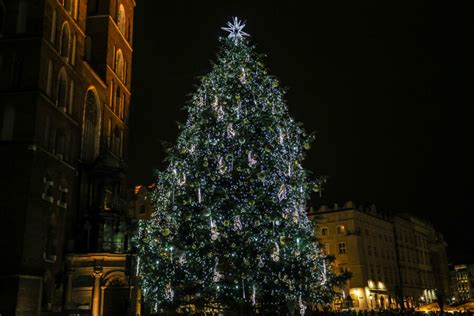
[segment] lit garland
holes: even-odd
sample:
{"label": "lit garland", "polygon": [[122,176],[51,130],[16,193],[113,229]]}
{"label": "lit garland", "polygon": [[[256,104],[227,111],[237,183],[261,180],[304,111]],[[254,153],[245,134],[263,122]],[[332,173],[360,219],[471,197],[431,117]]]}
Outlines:
{"label": "lit garland", "polygon": [[155,210],[150,221],[140,221],[136,240],[140,262],[139,273],[146,300],[164,307],[174,307],[190,304],[200,307],[208,304],[231,308],[238,304],[246,304],[254,308],[291,303],[303,313],[312,304],[329,302],[334,296],[334,287],[342,284],[344,278],[333,273],[315,239],[313,226],[304,212],[310,189],[318,186],[308,180],[301,163],[312,139],[289,115],[278,79],[270,75],[242,31],[243,26],[238,22],[234,27],[230,23],[228,30],[234,35],[221,40],[222,47],[211,72],[203,77],[187,108],[188,118],[179,135],[175,146],[168,150],[169,166],[165,171],[157,173],[157,184],[153,197]]}

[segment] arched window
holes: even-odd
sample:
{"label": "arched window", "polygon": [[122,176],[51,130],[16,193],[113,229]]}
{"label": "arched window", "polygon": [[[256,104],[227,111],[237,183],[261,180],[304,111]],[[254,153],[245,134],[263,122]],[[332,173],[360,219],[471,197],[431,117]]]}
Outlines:
{"label": "arched window", "polygon": [[122,80],[123,80],[123,76],[124,72],[123,70],[124,66],[124,62],[123,55],[121,49],[118,49],[116,54],[115,67],[115,72],[118,77]]}
{"label": "arched window", "polygon": [[58,76],[57,95],[56,101],[56,105],[64,110],[66,110],[67,106],[67,77],[64,69],[65,68],[61,69]]}
{"label": "arched window", "polygon": [[73,111],[74,95],[74,90],[75,86],[74,85],[74,81],[72,80],[70,80],[69,91],[69,99],[68,110],[68,114],[72,115]]}
{"label": "arched window", "polygon": [[6,9],[4,4],[3,1],[0,0],[0,37],[2,37],[4,32],[5,21],[6,13]]}
{"label": "arched window", "polygon": [[26,30],[27,14],[28,8],[28,4],[25,0],[21,0],[19,4],[18,10],[17,25],[17,34],[24,33]]}
{"label": "arched window", "polygon": [[55,134],[55,143],[54,154],[61,159],[62,159],[64,154],[65,138],[64,132],[60,129],[58,129]]}
{"label": "arched window", "polygon": [[95,90],[93,89],[89,89],[86,94],[84,110],[82,145],[82,151],[81,155],[83,160],[88,161],[94,160],[96,158],[98,150],[98,142],[100,130],[99,129],[100,124],[99,120],[100,116],[100,108],[99,99]]}
{"label": "arched window", "polygon": [[52,90],[53,72],[53,63],[51,59],[48,62],[47,78],[46,87],[46,93],[50,98],[52,95]]}
{"label": "arched window", "polygon": [[123,93],[122,98],[119,109],[119,118],[122,119],[123,119],[124,115],[124,106],[126,98],[126,95],[124,94]]}
{"label": "arched window", "polygon": [[112,122],[110,118],[108,122],[107,133],[107,144],[108,148],[111,148],[112,132]]}
{"label": "arched window", "polygon": [[117,21],[118,27],[121,33],[125,36],[126,28],[126,19],[125,10],[123,4],[120,4],[117,14]]}
{"label": "arched window", "polygon": [[76,64],[76,60],[77,42],[77,38],[76,34],[73,34],[72,48],[71,59],[71,63],[73,66]]}
{"label": "arched window", "polygon": [[86,61],[90,62],[92,54],[91,55],[92,49],[92,40],[90,36],[88,36],[86,37],[85,46],[85,57]]}
{"label": "arched window", "polygon": [[115,97],[115,103],[113,108],[113,112],[116,113],[118,112],[121,106],[121,91],[119,86],[117,86]]}
{"label": "arched window", "polygon": [[72,15],[75,20],[77,20],[78,16],[78,2],[77,0],[73,0],[72,3]]}
{"label": "arched window", "polygon": [[72,5],[72,0],[64,0],[64,5],[63,3],[65,10],[69,13],[71,13]]}
{"label": "arched window", "polygon": [[9,105],[4,108],[3,115],[3,117],[1,131],[1,135],[0,135],[2,140],[11,140],[13,137],[14,126],[15,120],[15,109],[10,105]]}
{"label": "arched window", "polygon": [[51,43],[54,43],[56,38],[57,26],[57,14],[56,10],[53,10],[52,17],[51,31],[50,38]]}
{"label": "arched window", "polygon": [[62,27],[61,33],[60,48],[60,55],[63,57],[68,58],[69,54],[69,50],[70,32],[69,27],[67,23],[64,23]]}

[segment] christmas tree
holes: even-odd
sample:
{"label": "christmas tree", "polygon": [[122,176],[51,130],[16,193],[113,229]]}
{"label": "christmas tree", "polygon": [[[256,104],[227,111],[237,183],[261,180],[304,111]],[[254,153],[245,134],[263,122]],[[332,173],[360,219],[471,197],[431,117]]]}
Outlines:
{"label": "christmas tree", "polygon": [[270,75],[243,31],[244,24],[235,18],[225,29],[230,36],[220,39],[221,49],[210,73],[200,79],[200,84],[187,106],[188,118],[181,130],[175,145],[167,151],[169,166],[164,172],[157,172],[157,184],[153,199],[155,211],[151,219],[140,223],[137,238],[139,261],[139,276],[146,301],[164,308],[192,305],[198,308],[209,306],[232,309],[237,306],[263,310],[273,307],[288,306],[304,314],[307,306],[330,301],[335,294],[334,287],[342,284],[344,276],[336,276],[330,268],[328,259],[320,249],[314,235],[314,226],[306,214],[306,202],[312,189],[318,191],[318,181],[310,181],[301,164],[312,139],[289,115],[279,81]]}

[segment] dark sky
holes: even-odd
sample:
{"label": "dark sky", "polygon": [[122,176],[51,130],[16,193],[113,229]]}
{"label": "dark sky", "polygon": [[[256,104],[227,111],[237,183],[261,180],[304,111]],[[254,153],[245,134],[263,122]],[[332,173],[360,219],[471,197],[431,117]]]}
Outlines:
{"label": "dark sky", "polygon": [[186,113],[180,110],[197,83],[196,76],[206,74],[210,69],[209,60],[215,58],[218,36],[226,34],[219,28],[234,15],[248,21],[246,29],[259,52],[267,54],[266,64],[289,90],[287,97],[290,113],[310,131],[317,131],[317,138],[305,162],[306,169],[330,177],[323,199],[327,201],[359,200],[373,202],[385,209],[411,212],[423,218],[429,218],[444,235],[449,245],[449,253],[454,261],[474,260],[473,222],[467,219],[473,211],[473,117],[468,113],[473,104],[474,51],[470,47],[474,39],[473,8],[448,1],[410,1],[392,6],[388,1],[363,2],[359,1],[318,1],[310,7],[302,2],[288,1],[283,5],[264,3],[245,5],[221,0],[217,6],[209,1],[166,1],[138,0],[136,6],[133,75],[133,90],[129,154],[129,185],[152,182],[152,169],[164,167],[161,140],[174,142],[177,132],[176,121],[184,121]]}

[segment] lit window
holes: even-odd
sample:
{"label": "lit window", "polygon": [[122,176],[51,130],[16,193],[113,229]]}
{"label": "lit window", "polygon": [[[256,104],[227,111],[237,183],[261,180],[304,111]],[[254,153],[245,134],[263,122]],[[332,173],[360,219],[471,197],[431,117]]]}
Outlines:
{"label": "lit window", "polygon": [[48,177],[44,177],[43,180],[43,188],[42,199],[43,199],[52,203],[54,199],[53,196],[53,191],[54,181]]}
{"label": "lit window", "polygon": [[124,81],[124,60],[123,55],[121,49],[117,50],[115,62],[115,72],[117,76],[120,80]]}
{"label": "lit window", "polygon": [[345,232],[345,227],[341,225],[339,226],[337,226],[337,234],[344,234]]}
{"label": "lit window", "polygon": [[330,253],[330,245],[329,243],[325,243],[324,246],[324,253],[327,255],[331,254]]}
{"label": "lit window", "polygon": [[329,233],[329,231],[327,227],[322,227],[321,230],[321,235],[323,236],[327,236]]}
{"label": "lit window", "polygon": [[346,244],[345,242],[341,242],[338,244],[339,248],[339,254],[345,254],[346,252]]}
{"label": "lit window", "polygon": [[126,24],[126,19],[124,6],[121,4],[120,4],[117,15],[117,21],[118,27],[121,33],[125,36]]}

